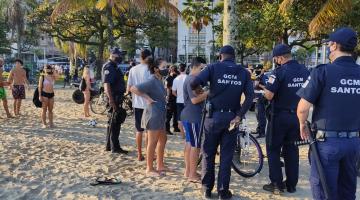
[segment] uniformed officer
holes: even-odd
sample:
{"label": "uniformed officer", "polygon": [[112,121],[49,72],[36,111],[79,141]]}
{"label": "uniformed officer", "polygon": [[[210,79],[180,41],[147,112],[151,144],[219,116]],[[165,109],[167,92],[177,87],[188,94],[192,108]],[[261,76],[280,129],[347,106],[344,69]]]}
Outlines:
{"label": "uniformed officer", "polygon": [[[292,193],[296,191],[296,186],[298,181],[299,167],[299,154],[298,147],[293,144],[294,141],[298,140],[300,136],[299,131],[299,125],[296,113],[297,105],[300,99],[296,94],[296,93],[303,84],[309,75],[309,72],[305,66],[292,59],[290,47],[284,44],[279,44],[273,48],[273,57],[275,62],[280,65],[270,76],[267,84],[265,88],[265,96],[271,103],[271,116],[267,130],[266,139],[266,143],[269,171],[269,176],[271,183],[263,186],[263,189],[274,193],[275,194],[280,194],[286,187],[288,192]],[[284,158],[285,166],[286,181],[284,183],[280,159],[280,153],[282,148]]]}
{"label": "uniformed officer", "polygon": [[106,151],[111,151],[114,153],[118,153],[127,154],[129,151],[123,150],[120,146],[119,141],[119,137],[121,125],[125,118],[124,113],[122,108],[121,110],[121,105],[125,91],[125,83],[123,73],[118,66],[122,61],[123,52],[118,49],[119,48],[115,48],[110,51],[111,54],[108,62],[104,64],[102,71],[102,75],[103,79],[105,93],[109,100],[109,105],[110,107],[108,115],[107,139],[106,146]]}
{"label": "uniformed officer", "polygon": [[267,103],[267,99],[265,98],[263,92],[264,94],[263,88],[265,87],[268,80],[268,76],[265,75],[265,71],[261,65],[260,67],[258,67],[261,71],[261,72],[258,76],[256,81],[255,82],[255,94],[257,98],[256,105],[256,116],[258,124],[256,131],[257,135],[258,134],[257,138],[261,138],[265,137],[266,121],[266,117],[265,108]]}
{"label": "uniformed officer", "polygon": [[[205,198],[211,198],[211,192],[214,186],[215,178],[215,155],[220,144],[220,167],[218,175],[217,189],[220,199],[229,199],[233,196],[229,189],[229,185],[231,173],[231,164],[236,143],[236,134],[228,132],[230,123],[239,123],[251,106],[254,95],[253,84],[251,80],[250,73],[244,68],[235,64],[235,53],[233,47],[229,46],[225,46],[220,49],[221,61],[210,65],[203,70],[191,83],[193,91],[200,85],[204,86],[210,81],[210,90],[208,103],[206,104],[207,110],[207,115],[204,124],[204,138],[202,146],[203,159],[202,162],[202,182]],[[244,92],[246,99],[242,106],[240,104],[240,98]]]}
{"label": "uniformed officer", "polygon": [[[356,173],[356,163],[359,158],[360,150],[360,140],[359,136],[360,126],[360,66],[356,64],[351,55],[357,45],[357,35],[351,28],[341,28],[330,35],[328,46],[330,50],[329,57],[332,63],[319,66],[312,70],[311,74],[306,82],[301,89],[297,93],[301,98],[297,111],[300,124],[300,131],[302,139],[308,139],[309,131],[305,124],[311,106],[314,105],[312,118],[312,122],[317,129],[316,138],[318,139],[317,146],[320,159],[330,192],[329,197],[330,200],[355,200],[356,186],[357,182]],[[313,196],[317,200],[324,199],[324,192],[320,184],[318,172],[313,163],[311,166],[310,180]],[[311,162],[314,163],[314,158],[311,154]]]}

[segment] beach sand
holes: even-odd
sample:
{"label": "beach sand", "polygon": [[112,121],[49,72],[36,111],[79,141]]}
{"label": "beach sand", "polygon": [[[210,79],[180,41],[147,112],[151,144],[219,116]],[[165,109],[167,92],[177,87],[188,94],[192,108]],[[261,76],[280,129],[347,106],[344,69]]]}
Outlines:
{"label": "beach sand", "polygon": [[[92,128],[87,125],[88,119],[82,119],[82,106],[74,103],[71,99],[72,89],[57,89],[55,99],[55,129],[42,129],[39,117],[40,110],[35,108],[31,101],[32,91],[28,91],[28,97],[22,105],[22,116],[15,119],[0,119],[0,199],[4,200],[25,199],[84,199],[88,200],[95,199],[117,199],[121,200],[150,199],[170,200],[181,199],[202,199],[201,185],[187,182],[182,176],[184,167],[183,156],[183,140],[178,136],[169,136],[166,151],[166,162],[169,167],[174,169],[174,173],[169,173],[164,177],[149,178],[144,175],[145,162],[137,162],[133,121],[132,117],[128,118],[122,128],[120,139],[122,147],[131,151],[128,155],[111,154],[105,150],[106,116],[92,114],[93,118],[99,123],[96,128]],[[264,167],[260,174],[251,178],[244,178],[232,171],[231,189],[235,195],[234,199],[311,199],[311,192],[308,179],[309,175],[309,167],[307,159],[307,147],[301,147],[300,175],[297,192],[293,194],[285,193],[281,196],[275,196],[263,190],[262,186],[268,182],[268,169],[266,159],[264,163]],[[124,182],[120,185],[112,186],[90,186],[89,184],[95,177],[119,177]],[[256,122],[254,113],[248,114],[250,124],[254,129]],[[9,103],[12,109],[12,98],[8,95]],[[261,143],[265,152],[264,139],[260,139]],[[358,183],[357,196],[360,196],[360,187]],[[1,105],[0,116],[5,116]]]}

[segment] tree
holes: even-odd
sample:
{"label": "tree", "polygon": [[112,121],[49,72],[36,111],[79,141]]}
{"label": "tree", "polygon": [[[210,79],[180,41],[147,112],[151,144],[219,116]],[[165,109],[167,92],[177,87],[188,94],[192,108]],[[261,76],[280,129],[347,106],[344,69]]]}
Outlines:
{"label": "tree", "polygon": [[21,53],[30,49],[32,46],[37,44],[36,36],[38,36],[38,31],[31,26],[27,26],[25,18],[27,14],[31,12],[39,3],[35,0],[9,0],[7,1],[1,1],[0,3],[7,8],[2,7],[1,11],[5,18],[8,27],[11,32],[11,36],[10,41],[16,41],[17,45],[17,56],[21,58]]}
{"label": "tree", "polygon": [[[321,7],[307,7],[308,9],[315,10],[316,14],[311,20],[308,27],[309,33],[313,36],[326,32],[335,24],[342,18],[340,17],[347,15],[348,12],[352,10],[353,0],[328,0],[326,1],[320,1],[316,3],[321,4]],[[300,3],[300,1],[295,2],[294,0],[284,0],[280,6],[280,11],[285,14],[295,5]],[[315,3],[316,1],[312,2]]]}
{"label": "tree", "polygon": [[236,40],[234,36],[236,35],[236,24],[234,19],[236,19],[235,7],[236,7],[237,0],[224,0],[223,23],[223,37],[222,42],[223,40],[223,46],[226,45],[228,45],[235,46],[236,42]]}
{"label": "tree", "polygon": [[193,29],[197,31],[197,35],[198,47],[197,56],[199,56],[200,42],[199,36],[202,29],[209,24],[209,22],[213,21],[212,16],[211,2],[210,0],[198,1],[188,0],[182,4],[187,7],[181,12],[183,18],[185,22],[188,26],[192,26]]}
{"label": "tree", "polygon": [[11,52],[10,47],[10,42],[7,37],[7,27],[5,21],[3,17],[0,17],[0,54],[6,54]]}
{"label": "tree", "polygon": [[177,8],[170,3],[169,0],[97,0],[60,0],[54,10],[52,16],[55,18],[60,14],[68,12],[70,10],[80,10],[86,8],[96,8],[102,11],[105,11],[106,16],[108,25],[108,29],[107,29],[110,47],[114,46],[115,39],[113,35],[114,31],[114,21],[113,17],[119,17],[124,14],[124,11],[127,11],[130,7],[135,6],[142,10],[146,10],[149,7],[156,7],[170,9],[176,12]]}

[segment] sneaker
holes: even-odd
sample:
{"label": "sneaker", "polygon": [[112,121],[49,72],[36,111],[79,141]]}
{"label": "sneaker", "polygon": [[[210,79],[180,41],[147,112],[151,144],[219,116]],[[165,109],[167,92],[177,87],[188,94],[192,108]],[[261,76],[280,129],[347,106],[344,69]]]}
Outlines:
{"label": "sneaker", "polygon": [[204,199],[211,199],[212,195],[211,190],[203,190],[203,195]]}
{"label": "sneaker", "polygon": [[218,193],[219,197],[219,200],[230,200],[231,199],[233,195],[232,194],[229,190],[225,191],[221,191]]}
{"label": "sneaker", "polygon": [[287,187],[287,192],[291,193],[295,193],[296,191],[296,187],[295,187],[289,186],[291,187]]}
{"label": "sneaker", "polygon": [[266,136],[263,134],[259,134],[256,138],[258,139],[263,138]]}
{"label": "sneaker", "polygon": [[271,192],[277,195],[279,195],[284,192],[283,188],[278,187],[275,183],[271,183],[264,185],[263,188],[266,192],[267,191]]}

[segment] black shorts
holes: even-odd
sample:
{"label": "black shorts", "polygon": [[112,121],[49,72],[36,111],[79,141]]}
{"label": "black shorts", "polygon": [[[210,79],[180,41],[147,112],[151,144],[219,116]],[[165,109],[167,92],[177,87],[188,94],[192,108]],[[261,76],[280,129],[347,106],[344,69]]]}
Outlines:
{"label": "black shorts", "polygon": [[135,118],[135,127],[138,133],[139,132],[143,132],[144,130],[141,126],[142,117],[144,109],[135,108],[134,110]]}
{"label": "black shorts", "polygon": [[45,97],[50,99],[54,97],[54,93],[49,93],[42,91],[41,94],[42,97]]}
{"label": "black shorts", "polygon": [[177,121],[181,121],[180,117],[181,115],[181,113],[184,108],[184,104],[182,103],[176,103],[177,114],[176,119],[177,117]]}

